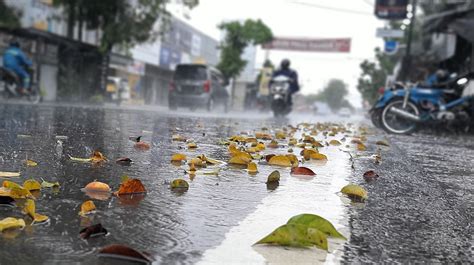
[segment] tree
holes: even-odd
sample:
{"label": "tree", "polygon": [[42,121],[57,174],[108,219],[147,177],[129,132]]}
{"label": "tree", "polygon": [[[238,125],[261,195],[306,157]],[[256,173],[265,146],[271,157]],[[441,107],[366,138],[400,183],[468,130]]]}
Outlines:
{"label": "tree", "polygon": [[[57,6],[64,7],[68,17],[68,36],[72,38],[74,26],[84,24],[89,30],[100,30],[102,34],[100,42],[100,47],[106,52],[116,45],[121,45],[127,47],[150,40],[151,40],[159,34],[153,29],[158,19],[167,18],[169,14],[166,10],[166,6],[167,0],[138,0],[134,1],[124,0],[54,0],[53,3]],[[198,0],[188,0],[183,3],[192,7],[198,4]]]}
{"label": "tree", "polygon": [[18,17],[19,13],[14,10],[8,6],[6,5],[5,1],[0,1],[0,26],[10,28],[18,27],[20,24]]}
{"label": "tree", "polygon": [[375,48],[376,58],[376,62],[371,62],[365,59],[360,65],[362,71],[361,75],[358,80],[357,88],[361,94],[363,99],[367,101],[371,104],[377,100],[379,88],[385,86],[387,76],[391,74],[396,63],[397,58],[391,56],[383,53],[379,48]]}
{"label": "tree", "polygon": [[[159,32],[155,31],[155,25],[160,18],[164,22],[169,16],[166,7],[167,0],[99,0],[53,0],[54,5],[64,7],[68,16],[68,37],[73,37],[73,32],[76,24],[81,29],[84,24],[88,30],[98,30],[101,32],[100,47],[100,51],[104,54],[102,62],[101,79],[101,89],[105,90],[110,54],[114,46],[118,46],[128,48],[140,43],[153,40],[157,37]],[[185,0],[183,4],[193,7],[198,4],[198,0]],[[79,34],[79,39],[81,38],[81,34]]]}
{"label": "tree", "polygon": [[331,79],[328,84],[324,89],[324,90],[312,97],[314,100],[326,102],[331,109],[331,110],[336,111],[343,107],[348,107],[352,108],[349,102],[344,98],[348,93],[347,87],[345,83],[341,80],[337,79]]}
{"label": "tree", "polygon": [[265,43],[273,39],[273,35],[271,29],[260,20],[257,21],[248,19],[243,23],[236,21],[223,23],[219,25],[219,29],[224,30],[226,34],[224,41],[221,45],[221,59],[217,66],[217,67],[227,79],[236,78],[246,66],[247,62],[241,58],[241,56],[245,48],[249,45],[256,45]]}

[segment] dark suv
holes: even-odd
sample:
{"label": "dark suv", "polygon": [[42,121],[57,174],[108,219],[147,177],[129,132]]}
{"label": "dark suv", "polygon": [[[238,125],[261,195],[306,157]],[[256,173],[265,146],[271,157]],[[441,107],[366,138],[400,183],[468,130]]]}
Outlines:
{"label": "dark suv", "polygon": [[227,85],[225,80],[221,73],[216,68],[201,64],[181,64],[176,67],[176,69],[173,80],[170,84],[168,101],[170,110],[174,110],[181,106],[185,106],[193,110],[199,107],[205,107],[209,112],[217,105],[223,105],[226,112],[228,108],[229,95],[225,87]]}

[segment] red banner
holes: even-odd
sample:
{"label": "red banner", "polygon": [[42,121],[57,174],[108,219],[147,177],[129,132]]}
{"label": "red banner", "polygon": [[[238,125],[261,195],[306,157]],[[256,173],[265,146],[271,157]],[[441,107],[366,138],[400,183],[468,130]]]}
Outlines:
{"label": "red banner", "polygon": [[351,46],[351,38],[325,39],[317,39],[295,38],[274,38],[272,41],[263,45],[263,49],[267,49],[286,50],[293,51],[316,52],[332,52],[349,53]]}

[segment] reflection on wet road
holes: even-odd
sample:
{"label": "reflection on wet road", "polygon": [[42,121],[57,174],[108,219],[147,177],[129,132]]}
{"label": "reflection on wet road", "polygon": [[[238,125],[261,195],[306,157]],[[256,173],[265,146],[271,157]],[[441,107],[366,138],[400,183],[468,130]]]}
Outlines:
{"label": "reflection on wet road", "polygon": [[[302,180],[291,178],[286,170],[282,169],[282,185],[275,191],[268,191],[264,183],[272,168],[268,166],[259,166],[259,175],[251,177],[244,170],[231,168],[224,170],[217,176],[197,176],[190,181],[190,190],[182,195],[169,191],[169,182],[176,178],[190,179],[182,169],[169,164],[171,156],[176,153],[184,153],[190,156],[205,154],[209,157],[228,160],[227,148],[217,145],[217,141],[246,130],[252,132],[262,127],[280,128],[289,124],[297,125],[298,120],[275,121],[268,116],[247,119],[239,118],[199,117],[199,113],[188,116],[164,115],[154,112],[128,110],[37,106],[0,105],[0,171],[22,171],[22,177],[14,180],[20,183],[29,178],[44,179],[48,181],[59,181],[61,185],[59,192],[43,191],[37,203],[37,211],[52,218],[48,224],[29,227],[15,237],[9,238],[3,233],[0,242],[0,263],[41,264],[80,262],[86,264],[118,264],[96,257],[97,250],[107,244],[120,243],[153,253],[159,263],[167,264],[195,263],[202,259],[204,252],[206,260],[212,262],[212,249],[221,248],[228,252],[225,245],[240,236],[251,241],[237,243],[243,245],[242,251],[254,251],[250,248],[256,236],[264,235],[294,214],[309,212],[324,215],[346,234],[343,204],[335,193],[345,183],[345,177],[349,173],[347,155],[333,147],[327,147],[327,154],[338,157],[323,167],[313,166],[318,175],[314,180]],[[148,191],[145,197],[134,201],[122,201],[113,196],[107,200],[95,200],[98,212],[88,217],[78,216],[81,203],[90,198],[80,190],[91,181],[98,180],[107,183],[116,190],[123,175],[141,179]],[[86,241],[79,239],[78,234],[81,227],[99,222],[111,232],[107,237]],[[72,162],[67,156],[88,157],[93,150],[99,150],[112,161],[102,166]],[[194,139],[199,148],[194,151],[186,149],[184,144],[171,141],[171,136],[176,133]],[[136,151],[128,137],[142,135],[144,140],[152,144],[151,151]],[[0,218],[11,216],[22,217],[21,210],[0,208]],[[129,157],[135,162],[126,168],[112,162],[118,157]],[[33,159],[40,164],[36,167],[25,167],[24,159]],[[338,260],[340,255],[332,248],[331,259]],[[265,227],[251,235],[251,228],[260,226]],[[264,263],[264,254],[252,261]],[[264,216],[271,209],[271,221]],[[233,262],[243,262],[237,255]],[[276,205],[281,200],[281,208]]]}

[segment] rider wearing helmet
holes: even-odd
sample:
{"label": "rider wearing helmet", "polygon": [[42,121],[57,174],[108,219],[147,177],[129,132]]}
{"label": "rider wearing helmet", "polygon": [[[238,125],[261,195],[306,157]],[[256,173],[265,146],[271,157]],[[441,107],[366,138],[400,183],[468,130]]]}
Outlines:
{"label": "rider wearing helmet", "polygon": [[[273,77],[275,77],[281,75],[288,77],[291,81],[290,86],[290,91],[291,95],[299,91],[300,87],[299,86],[298,79],[298,75],[296,71],[290,68],[290,60],[284,58],[281,62],[280,67],[278,70],[273,73]],[[292,103],[291,98],[292,98],[290,95],[289,101],[290,105]]]}
{"label": "rider wearing helmet", "polygon": [[26,71],[25,67],[31,67],[32,63],[20,48],[20,43],[16,40],[11,40],[9,47],[5,51],[3,55],[3,66],[7,69],[12,71],[21,79],[21,83],[18,88],[21,93],[25,93],[25,89],[29,89],[30,85],[30,74]]}

